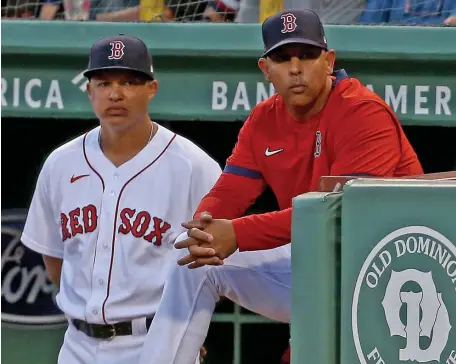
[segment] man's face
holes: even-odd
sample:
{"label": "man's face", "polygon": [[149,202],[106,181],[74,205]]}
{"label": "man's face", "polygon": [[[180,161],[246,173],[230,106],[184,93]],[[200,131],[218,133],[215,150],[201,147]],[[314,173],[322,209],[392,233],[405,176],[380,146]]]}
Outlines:
{"label": "man's face", "polygon": [[148,115],[148,105],[150,101],[154,96],[157,90],[158,84],[156,80],[150,81],[145,77],[133,72],[118,70],[108,70],[98,72],[92,76],[88,85],[88,94],[94,111],[101,123],[107,124],[122,129],[137,121],[143,121],[145,116]]}
{"label": "man's face", "polygon": [[277,93],[282,96],[286,104],[296,107],[303,107],[311,105],[321,93],[325,87],[327,81],[327,77],[333,73],[335,55],[335,51],[326,51],[318,47],[301,44],[289,44],[280,47],[269,54],[266,59],[262,58],[259,62],[259,66],[265,75],[267,80],[273,84]]}

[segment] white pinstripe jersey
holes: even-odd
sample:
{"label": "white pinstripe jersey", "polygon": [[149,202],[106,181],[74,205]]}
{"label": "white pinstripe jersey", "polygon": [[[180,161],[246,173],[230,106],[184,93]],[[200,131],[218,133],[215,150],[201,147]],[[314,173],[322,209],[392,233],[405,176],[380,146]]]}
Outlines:
{"label": "white pinstripe jersey", "polygon": [[115,167],[104,155],[98,144],[99,127],[69,142],[52,152],[45,162],[39,176],[21,240],[28,247],[42,254],[63,259],[62,273],[57,303],[60,309],[70,318],[77,318],[93,323],[112,323],[150,315],[154,313],[159,303],[167,273],[172,264],[176,264],[176,251],[173,246],[175,238],[184,231],[180,223],[191,218],[200,201],[213,185],[221,173],[219,165],[197,146],[185,138],[171,132],[160,125],[151,142],[133,158],[119,167]]}

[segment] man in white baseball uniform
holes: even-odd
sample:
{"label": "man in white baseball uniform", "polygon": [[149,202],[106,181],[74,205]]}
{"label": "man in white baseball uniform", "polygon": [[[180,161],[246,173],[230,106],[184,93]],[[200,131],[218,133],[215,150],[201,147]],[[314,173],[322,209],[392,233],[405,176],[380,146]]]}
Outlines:
{"label": "man in white baseball uniform", "polygon": [[100,124],[89,132],[70,141],[53,151],[46,160],[40,172],[22,236],[22,242],[31,249],[42,254],[51,280],[61,288],[57,296],[57,305],[66,314],[69,324],[59,356],[58,364],[115,364],[138,363],[142,346],[160,300],[168,271],[176,262],[176,251],[173,245],[177,236],[185,230],[180,223],[191,217],[202,198],[210,189],[221,174],[220,166],[195,144],[152,121],[148,113],[148,104],[157,92],[158,84],[154,77],[151,58],[145,44],[137,38],[120,35],[96,41],[90,52],[89,68],[84,75],[89,79],[88,96]]}

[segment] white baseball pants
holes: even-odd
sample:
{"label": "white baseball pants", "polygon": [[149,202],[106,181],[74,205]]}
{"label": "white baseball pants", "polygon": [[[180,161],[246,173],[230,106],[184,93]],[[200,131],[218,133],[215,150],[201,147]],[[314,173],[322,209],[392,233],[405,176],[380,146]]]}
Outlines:
{"label": "white baseball pants", "polygon": [[[222,266],[206,266],[195,269],[177,266],[172,270],[165,286],[161,302],[148,333],[139,364],[193,364],[192,358],[197,354],[206,337],[217,301],[223,296],[249,310],[274,320],[289,323],[291,314],[291,243],[275,249],[247,252],[237,252],[228,258]],[[183,249],[181,256],[188,254],[187,250]]]}

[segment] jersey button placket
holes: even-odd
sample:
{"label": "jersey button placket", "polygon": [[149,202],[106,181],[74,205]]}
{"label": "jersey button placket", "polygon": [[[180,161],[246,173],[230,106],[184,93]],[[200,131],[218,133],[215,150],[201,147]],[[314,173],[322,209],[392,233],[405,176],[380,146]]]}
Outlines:
{"label": "jersey button placket", "polygon": [[[116,171],[113,175],[113,180],[116,181],[118,180],[119,176],[119,175]],[[109,195],[113,197],[116,196],[116,191],[115,193],[114,189],[111,189],[110,193],[109,191]]]}
{"label": "jersey button placket", "polygon": [[[111,262],[111,255],[113,243],[113,228],[117,230],[117,221],[119,212],[116,213],[117,202],[122,182],[119,174],[116,172],[111,174],[111,178],[103,178],[106,182],[105,190],[102,199],[102,206],[101,217],[104,225],[100,228],[100,233],[98,238],[97,249],[92,275],[92,291],[91,298],[89,303],[92,308],[91,313],[97,322],[102,322],[103,318],[102,307],[107,295],[107,287],[109,280],[109,273]],[[106,312],[106,305],[105,308],[105,316],[109,322],[109,312]],[[112,296],[112,286],[110,289],[110,296]],[[109,296],[106,304],[109,305]],[[114,220],[116,220],[116,226],[114,226]]]}
{"label": "jersey button placket", "polygon": [[[113,252],[113,247],[115,243],[113,239],[117,234],[119,215],[120,211],[116,211],[117,207],[118,199],[120,196],[120,192],[125,182],[116,170],[112,175],[107,184],[106,187],[105,197],[103,202],[105,207],[109,207],[111,218],[108,224],[109,238],[103,241],[101,253],[104,257],[103,261],[107,263],[100,265],[98,271],[93,273],[97,279],[95,281],[97,285],[97,290],[103,293],[103,297],[100,303],[100,315],[102,315],[102,307],[106,297],[107,287],[109,286],[110,293],[109,296],[112,297],[113,293],[113,284],[109,277],[110,266],[112,260],[115,261],[114,257],[110,257]],[[109,304],[110,298],[108,297],[106,302],[104,315],[105,314],[107,320],[109,320],[109,313],[106,312],[106,308]]]}

